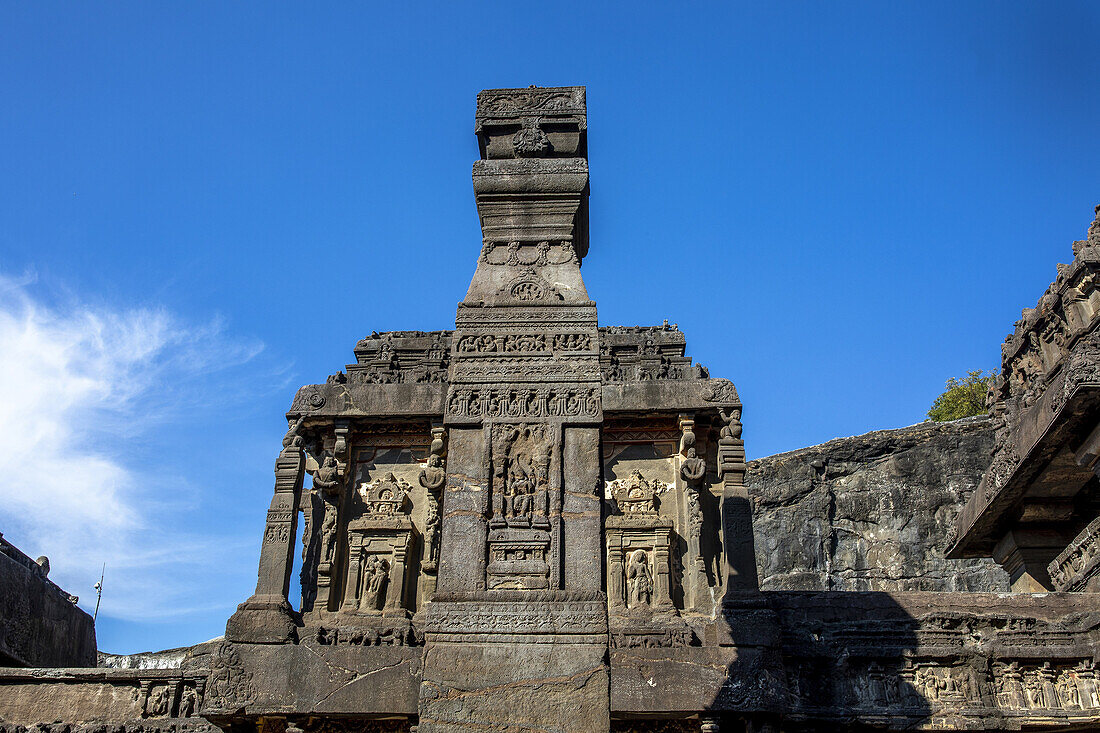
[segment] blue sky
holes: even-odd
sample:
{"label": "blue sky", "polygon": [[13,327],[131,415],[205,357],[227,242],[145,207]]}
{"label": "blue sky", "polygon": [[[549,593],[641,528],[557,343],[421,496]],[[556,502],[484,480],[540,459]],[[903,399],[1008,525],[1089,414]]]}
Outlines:
{"label": "blue sky", "polygon": [[284,413],[298,384],[318,382],[351,360],[354,342],[373,330],[449,328],[473,269],[481,240],[468,174],[478,151],[472,131],[475,93],[486,87],[582,84],[588,86],[592,248],[582,270],[603,324],[679,323],[693,358],[737,383],[744,402],[747,450],[753,458],[861,432],[918,423],[948,377],[999,366],[999,346],[1023,307],[1032,306],[1086,230],[1100,197],[1100,45],[1100,5],[1093,3],[591,3],[515,4],[5,3],[0,5],[0,303],[0,531],[30,555],[50,554],[54,578],[91,609],[100,566],[107,565],[98,644],[112,653],[174,647],[218,636],[235,604],[250,595]]}

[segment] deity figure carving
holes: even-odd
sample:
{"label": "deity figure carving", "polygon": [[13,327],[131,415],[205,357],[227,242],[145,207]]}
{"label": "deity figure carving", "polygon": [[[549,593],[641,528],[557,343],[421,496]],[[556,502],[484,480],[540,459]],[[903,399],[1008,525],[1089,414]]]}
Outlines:
{"label": "deity figure carving", "polygon": [[651,481],[645,478],[639,470],[634,470],[627,479],[620,479],[610,482],[607,488],[607,495],[611,497],[618,512],[625,515],[656,515],[658,506],[657,493],[664,488],[660,481]]}
{"label": "deity figure carving", "polygon": [[1083,708],[1100,708],[1100,697],[1098,693],[1095,667],[1091,660],[1084,660],[1074,668],[1074,676],[1081,698],[1081,704]]}
{"label": "deity figure carving", "polygon": [[365,504],[365,512],[372,515],[395,516],[405,513],[406,501],[411,488],[407,482],[398,478],[391,472],[381,479],[373,482],[360,484],[359,492]]}
{"label": "deity figure carving", "polygon": [[290,425],[282,441],[283,450],[292,447],[301,447],[303,439],[299,434],[299,430],[304,420],[304,416],[297,419],[294,423]]}
{"label": "deity figure carving", "polygon": [[681,464],[681,475],[686,482],[693,483],[702,479],[706,471],[706,466],[704,460],[697,457],[695,447],[686,448],[685,457]]}
{"label": "deity figure carving", "polygon": [[438,503],[429,493],[426,510],[424,539],[425,551],[425,558],[423,564],[423,569],[428,572],[434,572],[438,566],[439,544],[439,533],[440,517]]}
{"label": "deity figure carving", "polygon": [[1050,707],[1049,703],[1046,698],[1044,687],[1037,674],[1029,675],[1025,678],[1025,689],[1029,708],[1045,708]]}
{"label": "deity figure carving", "polygon": [[183,690],[180,701],[179,708],[178,717],[183,718],[191,717],[196,711],[198,702],[196,690],[192,687],[188,687]]}
{"label": "deity figure carving", "polygon": [[534,491],[534,485],[530,479],[528,473],[518,466],[512,466],[504,498],[506,516],[513,518],[524,517],[530,518],[532,508],[532,499],[531,495]]}
{"label": "deity figure carving", "polygon": [[724,423],[720,431],[720,438],[739,440],[743,429],[740,421],[741,415],[741,408],[719,408],[718,413],[720,420]]}
{"label": "deity figure carving", "polygon": [[630,607],[647,606],[651,604],[653,587],[652,578],[649,567],[649,558],[645,551],[640,550],[633,552],[627,571],[627,579],[629,590]]}
{"label": "deity figure carving", "polygon": [[168,692],[166,687],[159,687],[152,692],[148,700],[147,707],[147,715],[154,716],[167,715],[168,711]]}
{"label": "deity figure carving", "polygon": [[427,463],[420,473],[419,484],[427,490],[427,496],[424,535],[424,552],[423,569],[428,572],[435,572],[438,566],[440,530],[440,502],[442,491],[446,478],[443,456],[443,429],[438,428],[433,431],[433,438]]}
{"label": "deity figure carving", "polygon": [[341,482],[340,469],[339,463],[334,456],[328,455],[323,460],[320,466],[313,475],[313,484],[314,488],[319,489],[327,496],[331,497],[337,493],[337,490]]}
{"label": "deity figure carving", "polygon": [[333,562],[333,556],[336,536],[337,518],[338,511],[336,506],[331,503],[326,501],[324,504],[324,514],[321,529],[321,545],[320,562],[329,563]]}
{"label": "deity figure carving", "polygon": [[1059,697],[1064,707],[1075,709],[1082,708],[1080,695],[1074,679],[1070,674],[1062,674],[1057,678],[1056,689]]}
{"label": "deity figure carving", "polygon": [[428,457],[427,465],[421,472],[419,479],[420,484],[431,493],[437,494],[443,486],[445,482],[446,476],[443,459],[440,455],[433,454]]}
{"label": "deity figure carving", "polygon": [[554,441],[549,427],[540,425],[499,426],[492,441],[493,476],[494,480],[493,521],[494,526],[548,526],[549,470]]}
{"label": "deity figure carving", "polygon": [[1013,661],[1002,668],[997,677],[997,692],[998,700],[1002,707],[1013,709],[1024,709],[1028,707],[1028,701],[1024,689],[1022,675],[1017,662]]}
{"label": "deity figure carving", "polygon": [[359,611],[378,612],[382,610],[383,596],[389,573],[389,565],[386,559],[373,554],[365,562],[363,567],[362,588],[359,605]]}

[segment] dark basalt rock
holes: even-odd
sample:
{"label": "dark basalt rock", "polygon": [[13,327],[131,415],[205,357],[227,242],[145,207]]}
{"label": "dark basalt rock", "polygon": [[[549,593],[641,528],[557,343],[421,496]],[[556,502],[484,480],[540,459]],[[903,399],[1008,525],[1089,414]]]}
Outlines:
{"label": "dark basalt rock", "polygon": [[753,501],[753,527],[763,590],[910,591],[1009,591],[1008,575],[991,559],[946,560],[943,549],[953,544],[957,515],[981,480],[992,446],[993,432],[989,418],[984,416],[945,423],[926,422],[905,428],[868,433],[749,462],[746,483]]}
{"label": "dark basalt rock", "polygon": [[0,535],[0,665],[45,667],[94,665],[96,658],[95,632],[91,617],[76,605],[77,599],[48,579],[49,561],[44,557],[34,562]]}

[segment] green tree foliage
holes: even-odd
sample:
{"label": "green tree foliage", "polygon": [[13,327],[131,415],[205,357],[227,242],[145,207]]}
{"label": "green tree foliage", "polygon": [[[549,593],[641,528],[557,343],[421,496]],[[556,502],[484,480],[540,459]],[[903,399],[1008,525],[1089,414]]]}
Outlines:
{"label": "green tree foliage", "polygon": [[975,369],[962,379],[952,378],[946,381],[946,391],[936,398],[927,414],[929,419],[938,422],[948,421],[986,413],[986,394],[996,376],[995,372],[984,373]]}

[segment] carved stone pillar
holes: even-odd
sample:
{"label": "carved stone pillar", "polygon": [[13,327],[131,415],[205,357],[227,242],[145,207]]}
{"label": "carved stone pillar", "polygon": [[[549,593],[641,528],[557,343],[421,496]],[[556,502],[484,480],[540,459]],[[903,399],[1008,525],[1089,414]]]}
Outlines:
{"label": "carved stone pillar", "polygon": [[752,510],[744,479],[746,468],[744,444],[742,439],[741,408],[739,404],[728,409],[720,410],[720,416],[725,424],[721,431],[718,449],[719,470],[723,485],[722,506],[723,536],[727,569],[727,592],[758,590],[759,586],[752,526]]}
{"label": "carved stone pillar", "polygon": [[[486,90],[479,95],[476,122],[482,157],[474,166],[473,185],[483,234],[481,257],[456,318],[444,419],[449,440],[437,593],[428,608],[419,722],[422,733],[464,733],[509,728],[584,733],[609,730],[609,671],[607,665],[607,601],[603,594],[600,433],[603,418],[597,313],[581,278],[580,263],[587,250],[588,169],[585,154],[586,124],[583,88]],[[538,703],[514,704],[527,697]]]}
{"label": "carved stone pillar", "polygon": [[609,535],[608,564],[608,596],[610,609],[613,614],[622,612],[626,606],[626,600],[624,580],[625,574],[624,551],[620,542],[612,543]]}
{"label": "carved stone pillar", "polygon": [[702,480],[705,476],[705,462],[696,456],[694,427],[695,421],[693,416],[681,415],[679,421],[681,436],[680,444],[678,482],[683,500],[684,527],[687,544],[687,552],[685,557],[683,582],[686,608],[699,609],[706,599],[708,589],[705,562],[702,552],[702,541],[703,515],[700,493]]}
{"label": "carved stone pillar", "polygon": [[486,520],[489,510],[488,463],[485,457],[486,439],[481,428],[451,427],[449,431],[449,443],[447,473],[442,502],[442,539],[438,574],[437,593],[451,593],[485,588],[485,572],[488,526]]}
{"label": "carved stone pillar", "polygon": [[434,424],[431,429],[432,439],[429,458],[419,477],[419,484],[427,490],[426,498],[428,509],[425,522],[423,548],[421,567],[424,572],[422,580],[421,603],[429,603],[436,592],[442,536],[442,506],[443,490],[446,483],[445,454],[445,440],[446,431],[442,424]]}
{"label": "carved stone pillar", "polygon": [[349,533],[348,562],[344,600],[341,608],[345,611],[354,611],[358,609],[361,574],[361,570],[364,558],[364,535],[360,533]]}
{"label": "carved stone pillar", "polygon": [[300,444],[300,438],[294,437],[280,454],[276,462],[274,494],[268,511],[260,558],[256,591],[253,596],[239,606],[227,623],[226,639],[230,641],[260,643],[288,643],[296,640],[295,614],[288,601],[289,588],[296,545],[297,511],[304,477],[305,457]]}

